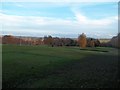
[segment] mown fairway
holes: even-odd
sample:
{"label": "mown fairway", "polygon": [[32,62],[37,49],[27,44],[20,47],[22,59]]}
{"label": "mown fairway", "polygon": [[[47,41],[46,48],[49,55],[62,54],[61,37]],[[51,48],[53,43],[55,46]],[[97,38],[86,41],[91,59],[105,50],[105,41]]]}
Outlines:
{"label": "mown fairway", "polygon": [[81,49],[77,47],[58,47],[38,46],[25,46],[7,45],[3,45],[2,57],[2,61],[3,77],[2,75],[3,81],[3,88],[42,88],[40,87],[47,88],[54,88],[52,87],[58,88],[62,88],[66,87],[71,88],[71,87],[76,88],[93,88],[91,87],[98,88],[117,87],[118,83],[118,58],[118,54],[117,49],[113,48],[107,48],[103,47],[91,48]]}

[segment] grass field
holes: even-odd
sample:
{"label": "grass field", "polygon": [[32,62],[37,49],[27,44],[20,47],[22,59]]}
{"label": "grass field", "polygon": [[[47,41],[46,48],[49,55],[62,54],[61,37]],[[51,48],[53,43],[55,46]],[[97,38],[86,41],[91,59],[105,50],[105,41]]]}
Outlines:
{"label": "grass field", "polygon": [[113,48],[99,47],[95,48],[91,48],[81,49],[77,47],[58,47],[38,46],[25,46],[7,45],[3,45],[2,58],[2,62],[3,76],[2,74],[3,82],[3,88],[65,88],[63,87],[70,88],[113,88],[117,87],[118,83],[118,54],[117,49]]}

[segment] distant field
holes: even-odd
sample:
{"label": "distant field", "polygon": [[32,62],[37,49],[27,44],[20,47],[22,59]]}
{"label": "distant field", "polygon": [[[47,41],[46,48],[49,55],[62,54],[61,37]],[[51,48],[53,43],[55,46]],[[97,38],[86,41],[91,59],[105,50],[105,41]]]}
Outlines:
{"label": "distant field", "polygon": [[3,58],[2,61],[3,77],[2,75],[3,81],[3,88],[55,88],[62,88],[66,87],[71,88],[106,88],[117,87],[118,85],[118,54],[117,49],[113,48],[102,47],[92,48],[81,49],[78,47],[58,47],[38,46],[25,46],[7,45],[3,45],[3,49],[2,54]]}
{"label": "distant field", "polygon": [[112,39],[99,39],[100,43],[106,43],[110,41]]}

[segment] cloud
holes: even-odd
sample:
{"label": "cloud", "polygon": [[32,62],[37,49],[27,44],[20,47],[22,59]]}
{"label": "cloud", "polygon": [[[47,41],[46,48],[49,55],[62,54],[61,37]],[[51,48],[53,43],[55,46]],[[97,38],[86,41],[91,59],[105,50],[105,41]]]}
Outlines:
{"label": "cloud", "polygon": [[25,6],[19,3],[15,2],[14,1],[14,5],[18,7],[25,7]]}
{"label": "cloud", "polygon": [[90,25],[88,26],[99,27],[97,26],[101,27],[104,26],[108,26],[112,24],[117,21],[118,17],[117,19],[117,16],[110,17],[99,19],[90,19],[84,15],[75,8],[72,8],[72,10],[75,15],[75,17],[79,24]]}
{"label": "cloud", "polygon": [[118,2],[120,0],[2,0],[2,2],[59,2],[57,3],[62,2]]}
{"label": "cloud", "polygon": [[[101,19],[97,20],[90,19],[84,15],[77,11],[73,11],[73,12],[75,15],[74,19],[65,19],[49,17],[33,16],[25,16],[9,15],[1,13],[0,14],[0,23],[2,26],[2,28],[3,34],[7,34],[12,33],[16,35],[25,35],[40,36],[49,35],[49,34],[54,36],[56,35],[64,37],[68,36],[71,37],[77,37],[77,35],[83,32],[87,34],[89,36],[100,37],[104,35],[108,36],[104,33],[108,32],[106,33],[112,34],[111,30],[115,30],[114,25],[116,21],[117,23],[117,17],[115,16]],[[98,34],[94,33],[97,32]]]}

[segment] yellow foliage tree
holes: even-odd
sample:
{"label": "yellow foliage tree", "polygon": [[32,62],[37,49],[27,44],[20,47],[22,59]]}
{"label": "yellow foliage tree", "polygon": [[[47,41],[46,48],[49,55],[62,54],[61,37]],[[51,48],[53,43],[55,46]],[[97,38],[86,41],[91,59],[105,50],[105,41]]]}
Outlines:
{"label": "yellow foliage tree", "polygon": [[86,36],[83,32],[78,38],[78,43],[80,47],[85,48],[87,44],[87,41]]}

